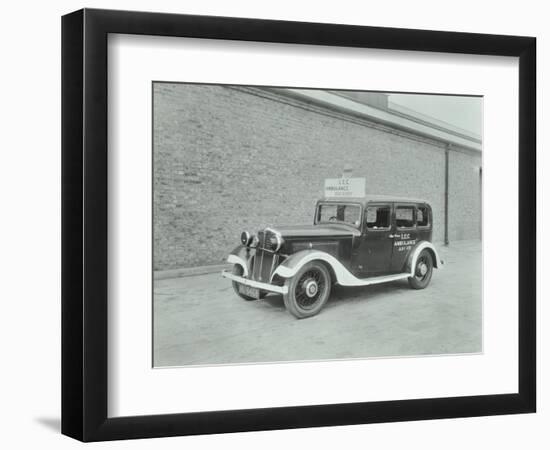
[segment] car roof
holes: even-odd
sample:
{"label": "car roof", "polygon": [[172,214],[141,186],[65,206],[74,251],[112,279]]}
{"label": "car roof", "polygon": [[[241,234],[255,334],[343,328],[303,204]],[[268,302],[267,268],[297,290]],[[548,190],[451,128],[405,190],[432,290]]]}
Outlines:
{"label": "car roof", "polygon": [[319,200],[319,202],[336,203],[360,203],[364,205],[370,203],[378,202],[391,203],[402,203],[429,204],[426,200],[422,199],[395,196],[383,195],[372,194],[370,195],[366,195],[362,197],[325,197]]}

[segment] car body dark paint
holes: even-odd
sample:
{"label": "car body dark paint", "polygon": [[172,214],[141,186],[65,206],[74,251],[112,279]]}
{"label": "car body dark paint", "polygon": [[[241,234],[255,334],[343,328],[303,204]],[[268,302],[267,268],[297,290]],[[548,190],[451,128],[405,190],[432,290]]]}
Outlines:
{"label": "car body dark paint", "polygon": [[349,270],[351,269],[351,262],[352,246],[355,237],[361,236],[361,232],[355,227],[345,224],[331,223],[320,225],[276,226],[272,228],[280,233],[284,240],[284,244],[280,251],[282,255],[288,256],[304,250],[310,250],[312,249],[325,252],[335,257]]}
{"label": "car body dark paint", "polygon": [[[276,265],[294,266],[302,257],[314,251],[320,251],[332,255],[351,273],[358,278],[366,278],[380,275],[401,273],[410,271],[411,257],[415,249],[424,241],[431,242],[433,221],[431,207],[427,202],[422,200],[377,196],[361,198],[322,199],[317,202],[313,225],[277,226],[271,228],[282,236],[284,243],[277,253]],[[361,208],[360,225],[356,227],[352,224],[317,222],[319,205],[326,204],[358,204]],[[368,207],[389,207],[391,212],[390,226],[383,229],[368,228],[366,224]],[[396,212],[398,207],[413,208],[413,216],[414,226],[406,228],[397,227]],[[249,264],[256,254],[261,255],[265,250],[240,245],[231,252]],[[425,208],[428,214],[428,225],[423,227],[416,226],[418,208]],[[438,267],[438,262],[433,254],[434,266]]]}
{"label": "car body dark paint", "polygon": [[[236,294],[246,300],[258,299],[270,292],[282,294],[285,307],[296,318],[301,319],[318,314],[330,297],[331,285],[336,283],[346,286],[360,286],[406,279],[412,289],[424,289],[430,283],[433,267],[439,267],[437,253],[431,243],[433,219],[431,209],[427,202],[381,197],[360,199],[356,198],[321,200],[317,202],[313,225],[270,227],[260,230],[253,238],[247,231],[241,234],[242,245],[234,249],[227,261],[235,265],[233,272],[223,271],[222,276],[231,279]],[[427,258],[426,250],[432,257],[432,265]],[[243,265],[243,271],[235,269]]]}
{"label": "car body dark paint", "polygon": [[296,237],[285,239],[285,243],[283,247],[283,251],[287,251],[286,255],[290,255],[305,250],[312,250],[323,251],[333,256],[341,262],[347,269],[351,271],[351,263],[352,247],[355,240],[359,236],[346,236],[336,235],[332,236],[314,237],[307,239],[303,237],[297,239]]}

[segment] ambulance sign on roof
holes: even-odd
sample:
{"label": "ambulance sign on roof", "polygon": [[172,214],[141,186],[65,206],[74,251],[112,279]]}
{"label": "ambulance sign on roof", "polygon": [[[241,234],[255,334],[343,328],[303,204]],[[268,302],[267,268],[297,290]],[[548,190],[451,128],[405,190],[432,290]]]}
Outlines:
{"label": "ambulance sign on roof", "polygon": [[325,179],[325,197],[329,198],[348,197],[361,197],[365,196],[366,178],[349,178],[343,177],[341,178]]}

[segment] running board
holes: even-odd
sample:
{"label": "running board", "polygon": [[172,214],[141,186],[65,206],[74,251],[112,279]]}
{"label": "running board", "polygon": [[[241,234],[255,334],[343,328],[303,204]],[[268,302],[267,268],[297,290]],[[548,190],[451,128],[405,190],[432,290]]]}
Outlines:
{"label": "running board", "polygon": [[412,275],[409,273],[400,273],[396,274],[380,276],[363,279],[355,278],[345,280],[344,283],[340,282],[338,284],[345,286],[364,286],[383,283],[395,281],[409,278]]}

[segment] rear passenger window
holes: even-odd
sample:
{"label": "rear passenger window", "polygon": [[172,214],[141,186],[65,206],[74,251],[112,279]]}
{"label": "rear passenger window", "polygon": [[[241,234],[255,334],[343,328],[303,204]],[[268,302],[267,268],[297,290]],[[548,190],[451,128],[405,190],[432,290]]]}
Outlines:
{"label": "rear passenger window", "polygon": [[389,206],[368,206],[366,214],[366,220],[367,228],[375,230],[378,229],[389,229],[391,222],[391,210]]}
{"label": "rear passenger window", "polygon": [[421,227],[425,227],[429,225],[429,215],[428,208],[423,206],[421,206],[417,208],[417,226]]}
{"label": "rear passenger window", "polygon": [[410,206],[401,206],[396,208],[396,226],[399,228],[409,228],[414,227],[414,207]]}

